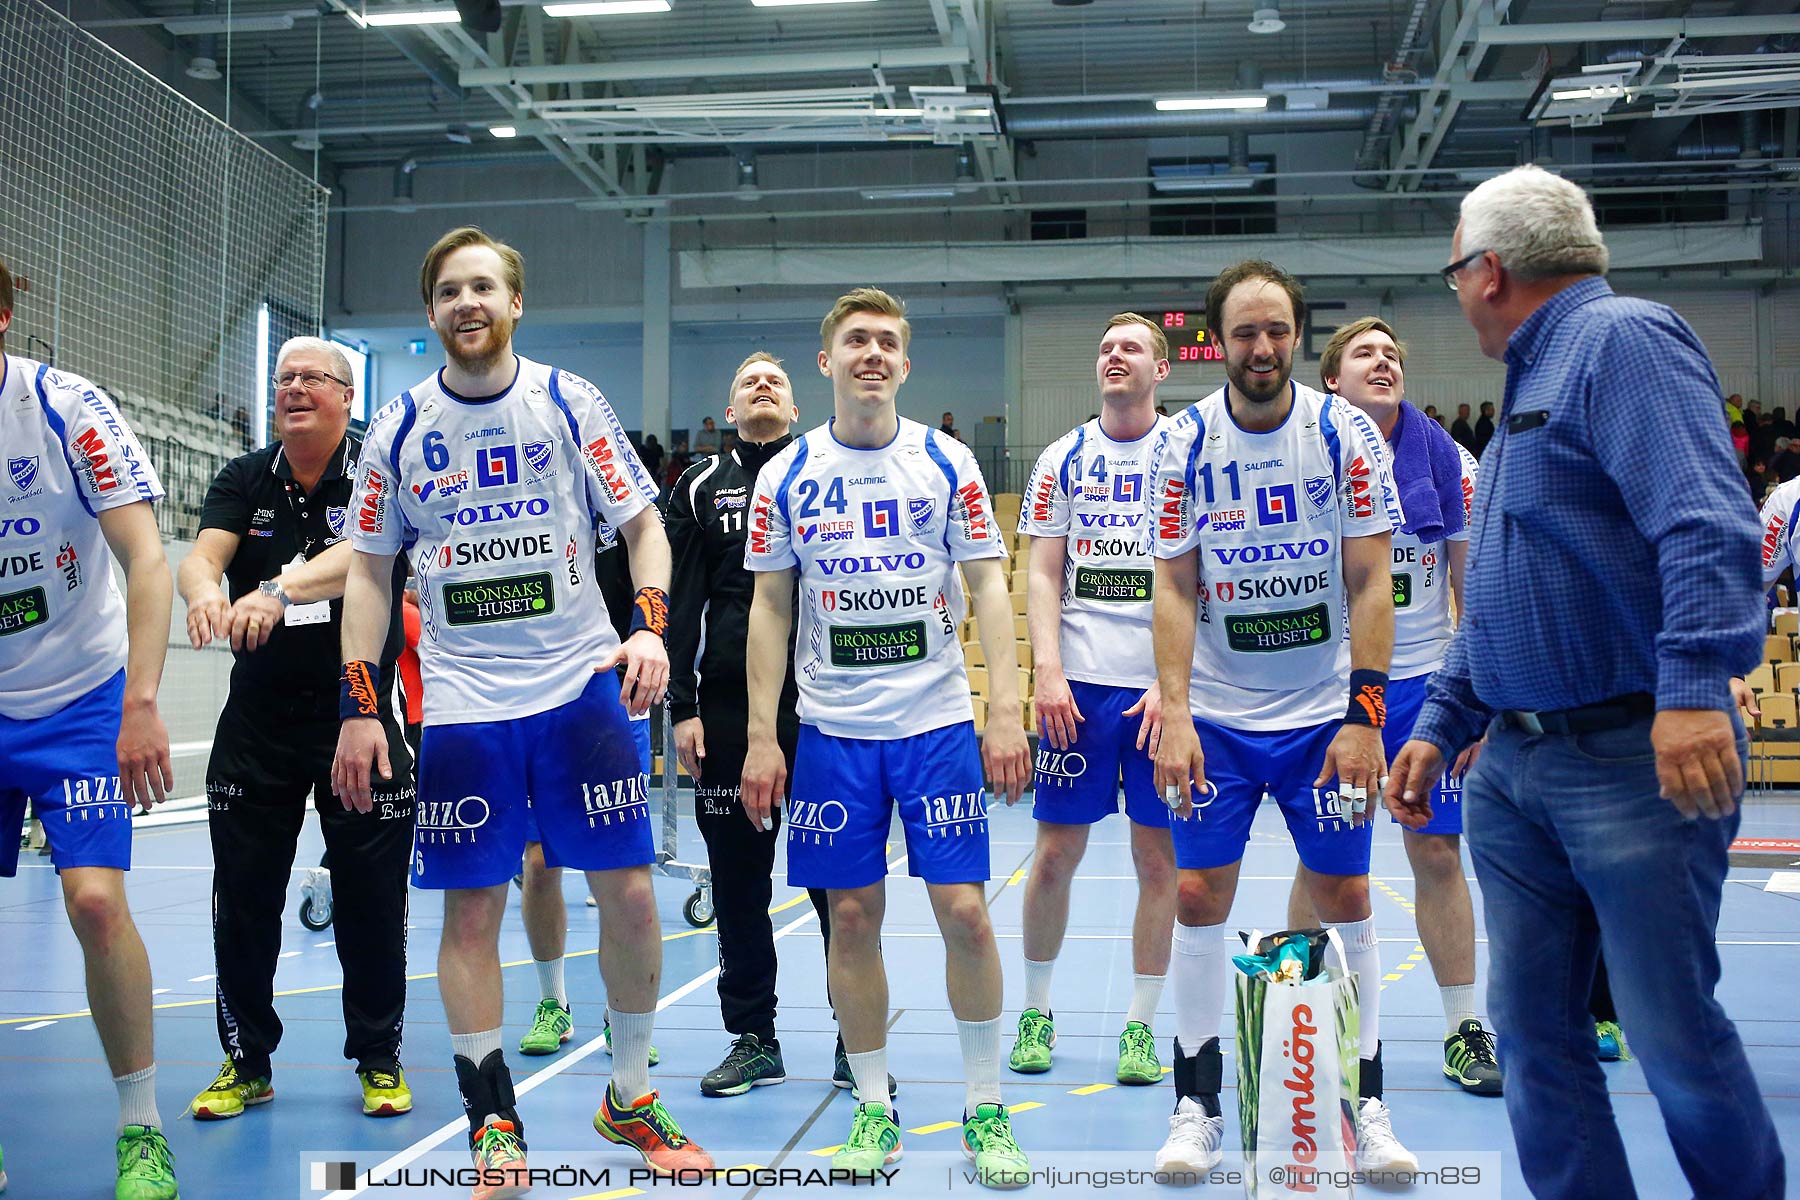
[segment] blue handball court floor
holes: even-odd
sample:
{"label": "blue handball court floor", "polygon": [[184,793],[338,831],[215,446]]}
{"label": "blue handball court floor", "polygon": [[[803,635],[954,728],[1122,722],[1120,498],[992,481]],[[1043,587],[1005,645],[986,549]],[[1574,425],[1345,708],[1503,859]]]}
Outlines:
{"label": "blue handball court floor", "polygon": [[[210,850],[204,821],[150,822],[138,830],[128,893],[154,970],[159,1099],[185,1198],[467,1197],[467,1187],[428,1181],[469,1161],[435,970],[442,900],[414,891],[404,1060],[417,1107],[388,1121],[363,1118],[353,1068],[341,1060],[340,974],[330,929],[309,933],[296,916],[303,864],[293,872],[276,987],[286,1034],[275,1060],[276,1100],[223,1123],[176,1119],[217,1070],[209,912]],[[830,1085],[833,1032],[816,923],[803,893],[787,888],[778,863],[774,921],[780,936],[780,1029],[788,1082],[729,1099],[701,1098],[697,1081],[726,1051],[716,999],[716,936],[681,916],[693,885],[681,878],[657,879],[666,943],[653,1079],[673,1112],[728,1172],[715,1182],[659,1185],[641,1177],[637,1157],[604,1143],[590,1127],[610,1066],[598,1036],[604,1002],[595,960],[597,915],[583,904],[581,876],[566,872],[575,1039],[552,1058],[523,1058],[514,1051],[538,998],[531,954],[516,916],[503,931],[507,1041],[535,1167],[567,1169],[530,1195],[590,1200],[700,1192],[737,1199],[816,1194],[831,1151],[848,1134],[853,1100]],[[1182,1191],[1139,1180],[1166,1134],[1172,1088],[1114,1086],[1115,1049],[1131,987],[1129,929],[1135,894],[1123,817],[1097,827],[1074,888],[1070,931],[1054,977],[1059,1039],[1049,1074],[1002,1077],[1017,1136],[1043,1174],[1029,1192]],[[0,885],[0,1137],[11,1200],[102,1200],[111,1195],[114,1097],[84,999],[82,964],[48,860],[25,853],[18,878]],[[1384,1194],[1525,1198],[1502,1100],[1462,1094],[1441,1076],[1442,1005],[1414,929],[1413,885],[1396,826],[1382,818],[1374,847],[1374,907],[1382,942],[1386,1089],[1397,1135],[1443,1177]],[[1748,800],[1717,934],[1725,969],[1719,996],[1741,1032],[1790,1157],[1800,1150],[1800,797],[1758,792]],[[942,950],[922,885],[908,877],[896,827],[884,944],[891,990],[890,1055],[907,1155],[876,1193],[913,1196],[979,1192],[962,1173],[960,1054],[944,990]],[[1029,800],[994,813],[990,902],[1006,974],[1006,1054],[1022,997],[1022,885],[1033,863]],[[1638,1063],[1605,1068],[1642,1197],[1688,1196]],[[1280,928],[1295,853],[1272,805],[1257,818],[1232,921],[1243,928]],[[1226,1064],[1227,1149],[1237,1148],[1234,1065]],[[317,862],[322,844],[310,821],[296,863]],[[1173,1007],[1166,991],[1157,1034],[1166,1062]],[[691,817],[678,830],[684,858],[699,854]],[[1241,1185],[1213,1181],[1201,1194],[1241,1195]],[[355,1164],[355,1187],[342,1189],[343,1164]],[[1480,970],[1487,959],[1476,893]]]}

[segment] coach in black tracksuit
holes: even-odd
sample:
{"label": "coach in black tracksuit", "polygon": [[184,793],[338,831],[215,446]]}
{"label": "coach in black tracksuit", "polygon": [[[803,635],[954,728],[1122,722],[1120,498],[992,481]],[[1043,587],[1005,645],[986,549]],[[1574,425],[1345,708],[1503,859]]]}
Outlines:
{"label": "coach in black tracksuit", "polygon": [[[717,983],[725,1029],[737,1038],[723,1063],[701,1081],[706,1095],[736,1095],[758,1084],[779,1082],[786,1075],[775,1036],[777,962],[770,916],[771,879],[780,830],[753,827],[739,801],[739,779],[747,747],[747,692],[744,651],[755,578],[743,566],[746,516],[760,468],[792,440],[789,429],[797,414],[786,373],[765,353],[745,361],[734,378],[727,423],[737,426],[739,444],[729,452],[699,460],[680,477],[668,497],[666,524],[674,561],[668,641],[670,672],[669,696],[678,756],[696,783],[696,818],[707,846],[717,918],[721,968]],[[778,736],[791,770],[798,735],[797,690],[791,672],[781,694]],[[809,890],[829,949],[828,911],[823,890]]]}
{"label": "coach in black tracksuit", "polygon": [[190,1108],[196,1118],[228,1118],[272,1096],[270,1059],[283,1033],[271,992],[282,940],[282,915],[309,792],[317,806],[333,873],[336,952],[343,970],[344,1056],[357,1064],[369,1116],[394,1115],[411,1107],[398,1062],[404,1009],[407,888],[415,802],[412,759],[390,705],[401,638],[405,560],[396,559],[393,602],[377,685],[382,720],[388,731],[391,780],[376,779],[372,812],[348,811],[331,792],[330,771],[338,735],[341,593],[351,554],[347,523],[357,518],[352,495],[358,444],[347,436],[350,375],[340,353],[318,339],[297,339],[285,346],[277,370],[276,423],[282,442],[229,461],[208,490],[195,547],[178,575],[192,644],[228,639],[235,655],[228,698],[220,715],[206,778],[214,870],[213,893],[217,1026],[227,1065]]}

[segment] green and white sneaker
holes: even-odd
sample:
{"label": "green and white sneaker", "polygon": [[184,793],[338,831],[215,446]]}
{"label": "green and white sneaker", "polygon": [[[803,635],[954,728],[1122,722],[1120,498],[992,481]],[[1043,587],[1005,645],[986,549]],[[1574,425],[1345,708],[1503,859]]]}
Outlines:
{"label": "green and white sneaker", "polygon": [[572,1014],[570,1008],[564,1006],[551,996],[541,1000],[537,1007],[531,1027],[520,1041],[521,1054],[535,1056],[557,1053],[573,1036]]}
{"label": "green and white sneaker", "polygon": [[832,1170],[871,1173],[900,1159],[903,1153],[896,1112],[891,1112],[886,1104],[877,1100],[856,1107],[849,1139],[832,1155]]}
{"label": "green and white sneaker", "polygon": [[7,1183],[7,1179],[3,1168],[4,1160],[3,1148],[0,1148],[0,1193],[5,1190]]}
{"label": "green and white sneaker", "polygon": [[[603,1028],[604,1050],[609,1057],[613,1056],[614,1051],[609,1017],[603,1017]],[[656,1046],[652,1044],[649,1048],[648,1064],[653,1067],[659,1065],[660,1055]]]}
{"label": "green and white sneaker", "polygon": [[1144,1086],[1160,1083],[1162,1076],[1162,1068],[1155,1049],[1154,1036],[1150,1028],[1142,1022],[1131,1021],[1119,1037],[1119,1056],[1116,1077],[1118,1084]]}
{"label": "green and white sneaker", "polygon": [[115,1188],[115,1200],[178,1200],[178,1190],[173,1167],[173,1156],[163,1133],[157,1128],[133,1124],[125,1126],[116,1143],[118,1176]]}
{"label": "green and white sneaker", "polygon": [[981,1103],[972,1116],[965,1114],[963,1125],[963,1146],[965,1154],[975,1165],[977,1182],[988,1188],[1007,1189],[1024,1187],[1031,1181],[1029,1160],[1013,1138],[1007,1108],[1000,1103]]}
{"label": "green and white sneaker", "polygon": [[1047,1072],[1051,1068],[1052,1056],[1051,1052],[1056,1040],[1053,1017],[1034,1008],[1027,1008],[1020,1016],[1016,1041],[1009,1058],[1010,1068],[1017,1073],[1034,1074]]}

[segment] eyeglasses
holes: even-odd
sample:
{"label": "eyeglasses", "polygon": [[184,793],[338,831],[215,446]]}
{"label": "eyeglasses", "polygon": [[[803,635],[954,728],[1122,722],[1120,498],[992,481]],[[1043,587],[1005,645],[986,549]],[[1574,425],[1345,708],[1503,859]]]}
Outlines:
{"label": "eyeglasses", "polygon": [[1471,265],[1483,255],[1487,253],[1486,248],[1469,254],[1455,261],[1440,269],[1440,274],[1449,289],[1453,292],[1459,291],[1456,276],[1460,271]]}
{"label": "eyeglasses", "polygon": [[299,372],[289,371],[276,374],[271,381],[276,390],[287,388],[299,382],[306,391],[317,391],[323,389],[329,380],[345,387],[351,386],[351,382],[323,372],[309,370]]}

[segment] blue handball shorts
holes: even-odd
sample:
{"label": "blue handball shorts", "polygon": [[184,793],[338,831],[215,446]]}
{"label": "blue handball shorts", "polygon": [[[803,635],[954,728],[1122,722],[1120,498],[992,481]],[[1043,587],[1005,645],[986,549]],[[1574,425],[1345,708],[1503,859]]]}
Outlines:
{"label": "blue handball shorts", "polygon": [[129,870],[131,854],[131,807],[123,798],[116,754],[125,677],[123,670],[53,714],[22,721],[0,716],[0,877],[16,875],[21,827],[28,798],[42,824],[56,870],[95,866]]}
{"label": "blue handball shorts", "polygon": [[982,770],[972,721],[893,740],[867,740],[830,736],[807,724],[801,724],[787,810],[788,879],[791,886],[842,889],[865,887],[886,878],[885,851],[893,807],[897,805],[903,826],[910,874],[931,883],[986,882],[989,878],[989,832]]}
{"label": "blue handball shorts", "polygon": [[1033,814],[1037,821],[1062,824],[1093,824],[1118,811],[1122,778],[1125,812],[1132,823],[1155,828],[1168,828],[1171,814],[1154,787],[1154,761],[1148,751],[1135,746],[1142,717],[1123,715],[1141,699],[1144,690],[1070,680],[1069,688],[1084,720],[1077,725],[1077,740],[1066,750],[1058,751],[1041,736],[1035,760]]}
{"label": "blue handball shorts", "polygon": [[[1390,765],[1410,736],[1425,699],[1429,677],[1429,673],[1400,680],[1391,680],[1386,688],[1387,722],[1383,730],[1385,752]],[[1450,778],[1450,763],[1446,763],[1443,774],[1429,798],[1433,813],[1431,820],[1416,833],[1424,834],[1459,835],[1463,832],[1462,780]]]}
{"label": "blue handball shorts", "polygon": [[[639,760],[641,774],[647,777],[651,774],[652,760],[652,751],[650,725],[650,714],[657,710],[651,709],[641,717],[628,717]],[[535,804],[528,806],[525,821],[525,838],[528,843],[543,841],[537,821]]]}
{"label": "blue handball shorts", "polygon": [[1171,824],[1176,863],[1182,869],[1207,869],[1241,861],[1255,812],[1265,794],[1275,799],[1293,838],[1300,860],[1315,873],[1334,875],[1363,875],[1369,871],[1373,823],[1354,826],[1340,813],[1335,776],[1317,789],[1313,785],[1328,747],[1341,725],[1340,720],[1298,730],[1241,732],[1196,717],[1195,723],[1204,756],[1204,769],[1212,794],[1201,798],[1188,820],[1174,819]]}
{"label": "blue handball shorts", "polygon": [[413,884],[424,889],[480,888],[505,883],[518,871],[526,838],[527,816],[535,814],[547,865],[591,871],[650,864],[655,856],[647,777],[613,673],[596,674],[578,698],[556,709],[508,721],[425,726],[419,755],[418,812],[413,861]]}

